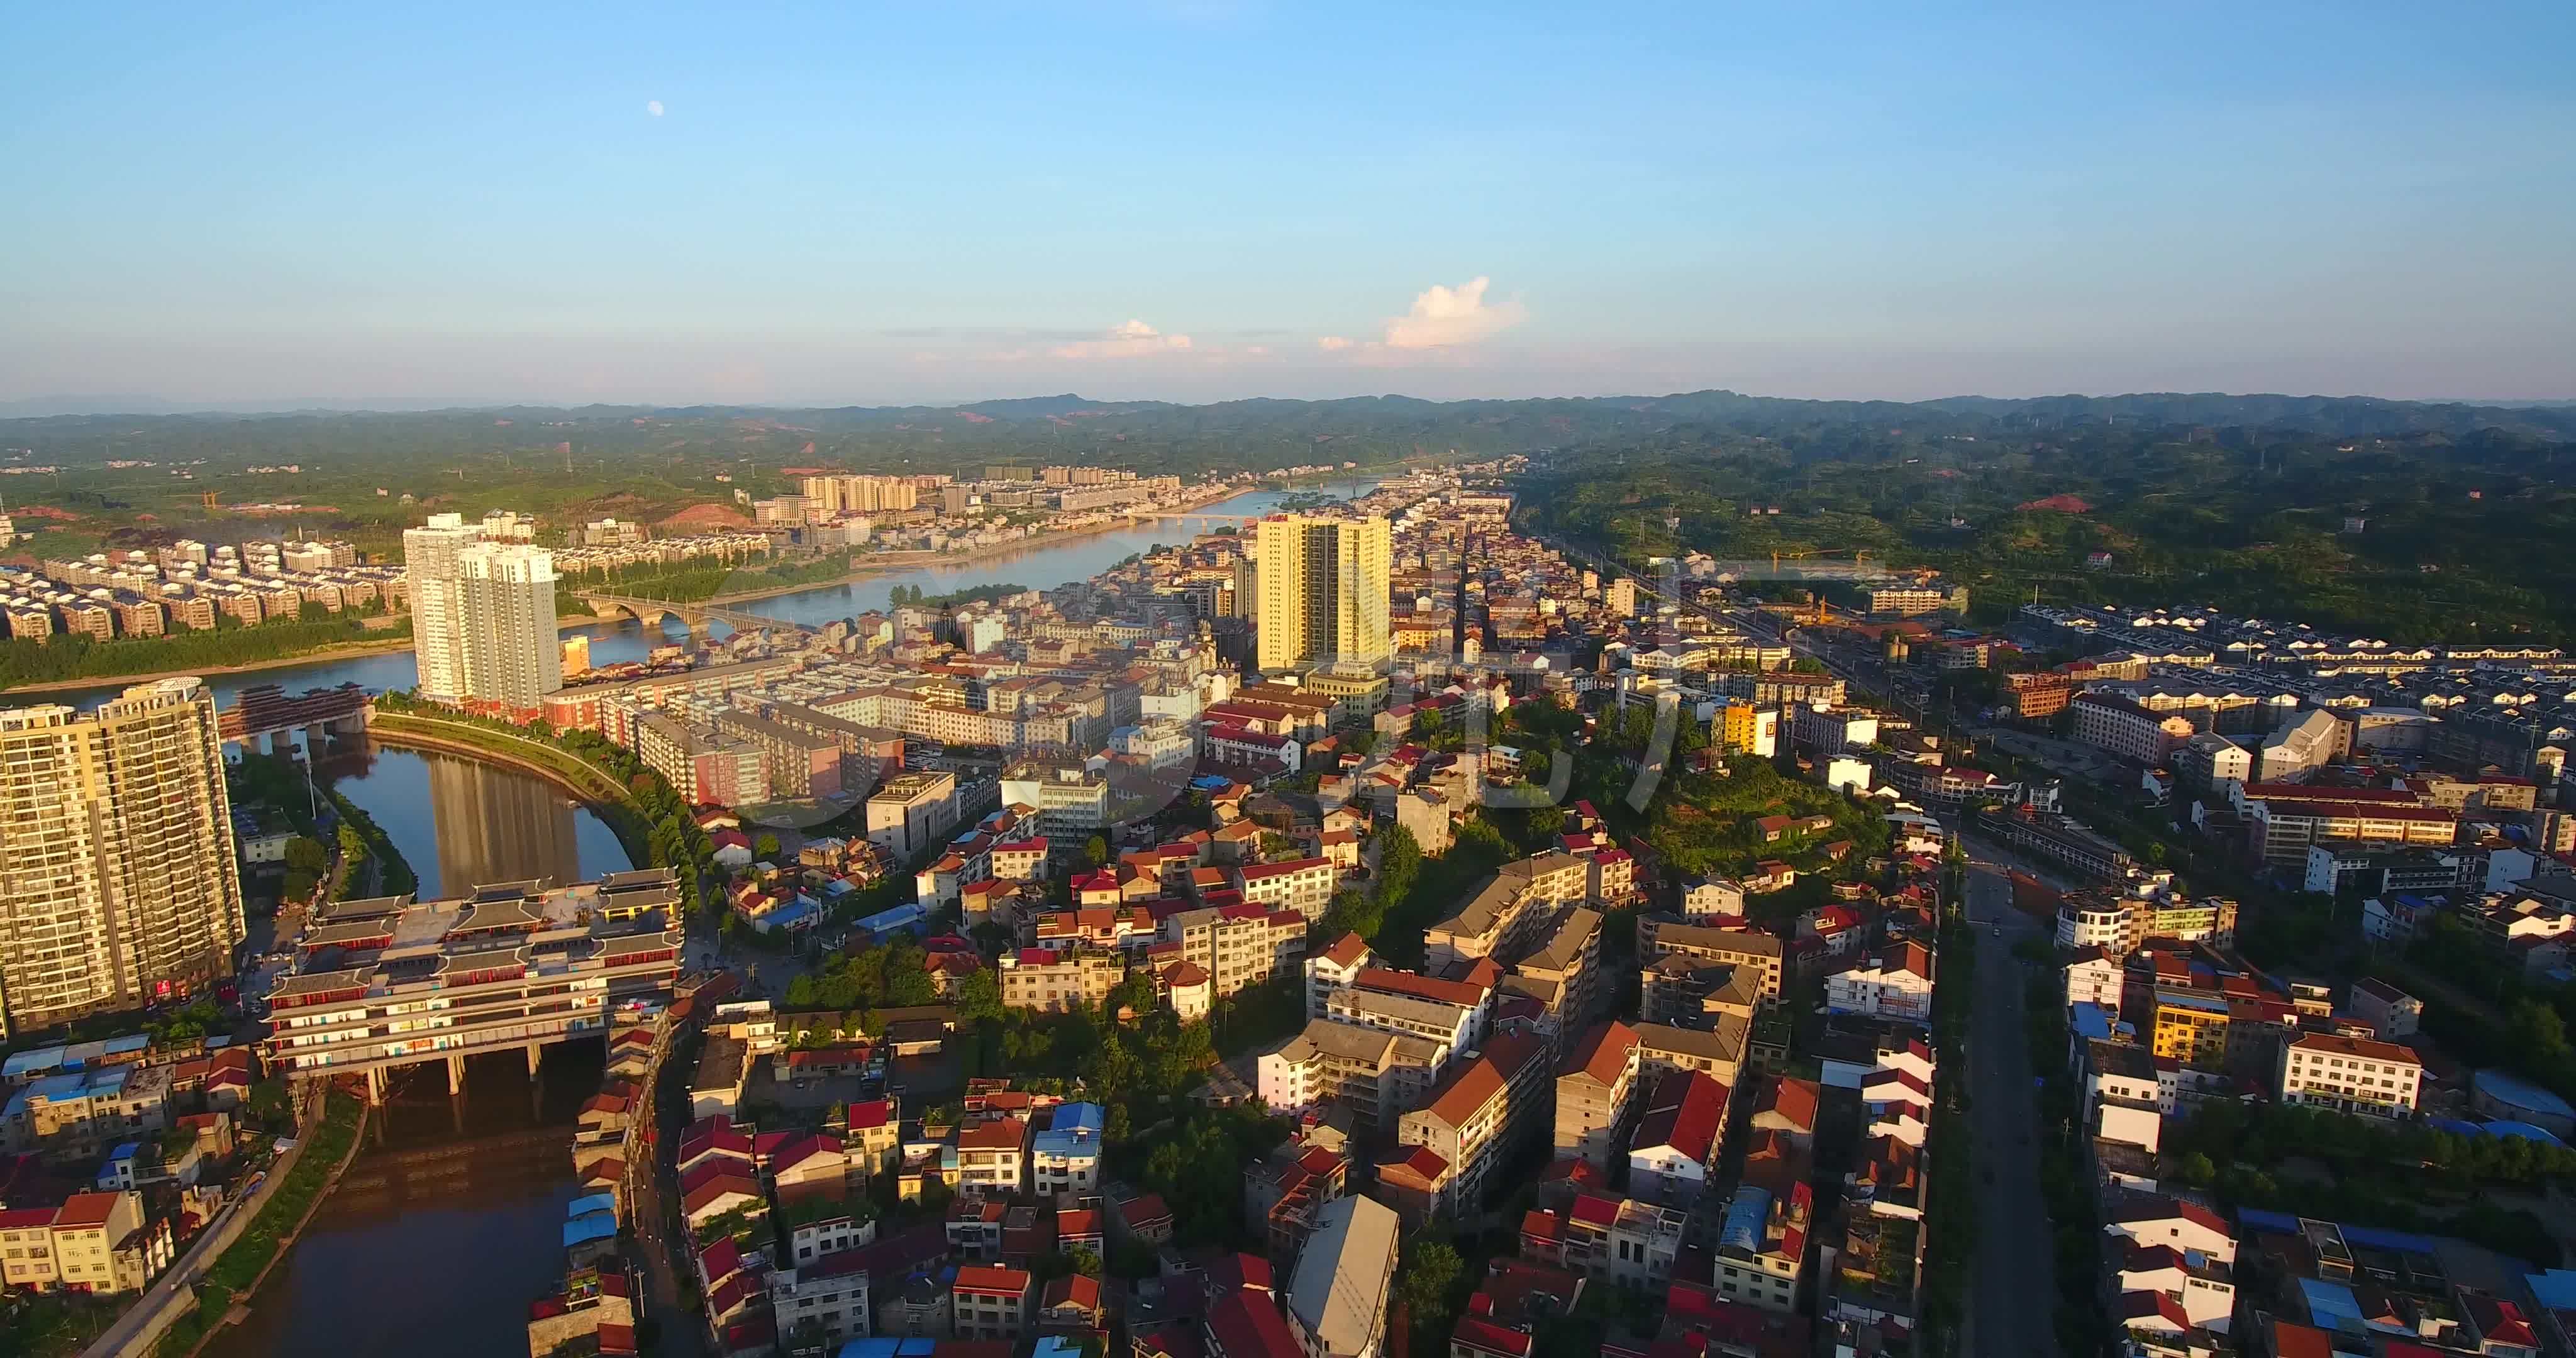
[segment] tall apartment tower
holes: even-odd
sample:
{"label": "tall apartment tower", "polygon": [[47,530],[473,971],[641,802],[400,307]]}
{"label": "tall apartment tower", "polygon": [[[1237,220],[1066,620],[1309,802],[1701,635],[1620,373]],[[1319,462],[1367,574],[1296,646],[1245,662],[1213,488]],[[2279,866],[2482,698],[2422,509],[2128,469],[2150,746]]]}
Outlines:
{"label": "tall apartment tower", "polygon": [[420,693],[437,702],[498,708],[513,713],[533,712],[563,684],[555,598],[556,578],[551,551],[523,543],[489,541],[455,514],[441,514],[405,534],[406,573],[412,595]]}
{"label": "tall apartment tower", "polygon": [[1257,664],[1272,673],[1310,662],[1375,663],[1393,656],[1388,609],[1391,580],[1391,525],[1386,518],[1337,519],[1292,515],[1262,520],[1257,526]]}
{"label": "tall apartment tower", "polygon": [[466,645],[464,581],[461,552],[482,540],[480,526],[467,526],[459,513],[443,513],[430,516],[425,526],[406,530],[403,538],[406,584],[414,625],[418,693],[427,699],[454,704],[466,696]]}
{"label": "tall apartment tower", "polygon": [[183,677],[135,686],[86,716],[63,704],[0,710],[0,987],[12,1028],[48,1026],[87,1013],[125,1009],[195,990],[230,973],[245,928],[215,703],[201,680]]}

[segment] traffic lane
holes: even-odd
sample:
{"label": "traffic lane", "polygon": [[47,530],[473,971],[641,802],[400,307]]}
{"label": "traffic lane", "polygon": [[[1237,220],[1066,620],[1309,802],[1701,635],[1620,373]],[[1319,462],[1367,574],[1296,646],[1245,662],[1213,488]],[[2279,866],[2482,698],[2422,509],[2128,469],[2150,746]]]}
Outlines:
{"label": "traffic lane", "polygon": [[2022,972],[2011,950],[2023,932],[2009,901],[2009,881],[1996,872],[1971,869],[1969,917],[1989,921],[1976,932],[1978,983],[1972,1014],[1969,1123],[1975,1147],[1979,1228],[1970,1301],[1972,1353],[2052,1355],[2057,1351],[2054,1330],[2053,1242],[2038,1181],[2034,1140],[2037,1122],[2022,1010]]}

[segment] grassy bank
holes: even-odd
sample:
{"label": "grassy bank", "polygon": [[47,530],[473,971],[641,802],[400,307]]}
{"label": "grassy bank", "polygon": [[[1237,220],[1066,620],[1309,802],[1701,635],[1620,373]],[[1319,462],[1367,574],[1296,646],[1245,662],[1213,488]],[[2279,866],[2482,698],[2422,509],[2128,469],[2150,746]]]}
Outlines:
{"label": "grassy bank", "polygon": [[236,1301],[249,1294],[314,1210],[329,1180],[353,1150],[364,1117],[364,1106],[356,1096],[336,1089],[327,1097],[323,1119],[310,1132],[302,1153],[241,1235],[213,1262],[198,1286],[196,1310],[177,1321],[159,1343],[157,1352],[165,1358],[188,1354],[219,1324]]}
{"label": "grassy bank", "polygon": [[379,696],[370,733],[391,743],[414,742],[484,755],[547,775],[579,797],[616,833],[633,864],[678,869],[684,917],[695,914],[714,871],[710,843],[668,781],[629,752],[588,731],[557,732],[541,721],[524,728],[418,704],[404,694]]}

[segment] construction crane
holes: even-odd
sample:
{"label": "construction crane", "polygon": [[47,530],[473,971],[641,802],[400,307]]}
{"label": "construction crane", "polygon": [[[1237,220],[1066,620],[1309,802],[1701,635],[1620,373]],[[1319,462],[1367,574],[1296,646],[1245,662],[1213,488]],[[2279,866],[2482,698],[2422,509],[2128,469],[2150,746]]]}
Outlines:
{"label": "construction crane", "polygon": [[[1773,572],[1776,577],[1783,561],[1800,561],[1808,558],[1837,556],[1849,551],[1855,568],[1867,566],[1870,554],[1868,549],[1852,548],[1816,549],[1793,552],[1774,551],[1771,555]],[[1830,621],[1830,607],[1820,590],[1810,590],[1815,607],[1809,624],[1821,626]]]}
{"label": "construction crane", "polygon": [[1855,566],[1865,566],[1869,559],[1869,549],[1813,549],[1805,551],[1789,552],[1775,551],[1771,553],[1773,570],[1776,575],[1783,560],[1796,561],[1812,557],[1835,556],[1848,552],[1852,553]]}

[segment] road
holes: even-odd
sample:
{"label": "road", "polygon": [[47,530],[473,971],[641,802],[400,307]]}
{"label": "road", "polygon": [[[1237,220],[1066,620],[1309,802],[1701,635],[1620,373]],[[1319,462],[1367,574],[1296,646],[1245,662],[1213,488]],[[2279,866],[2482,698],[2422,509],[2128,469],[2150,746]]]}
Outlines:
{"label": "road", "polygon": [[2038,1184],[2034,1090],[2023,1018],[2023,965],[2011,952],[2021,938],[2043,936],[2041,925],[2011,907],[2009,878],[1981,863],[1969,869],[1967,914],[1975,929],[1977,986],[1969,1042],[1969,1128],[1976,1156],[1977,1245],[1971,1273],[1965,1353],[2043,1358],[2056,1354],[2052,1235]]}

